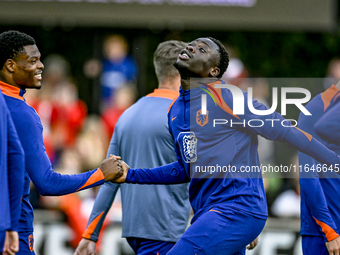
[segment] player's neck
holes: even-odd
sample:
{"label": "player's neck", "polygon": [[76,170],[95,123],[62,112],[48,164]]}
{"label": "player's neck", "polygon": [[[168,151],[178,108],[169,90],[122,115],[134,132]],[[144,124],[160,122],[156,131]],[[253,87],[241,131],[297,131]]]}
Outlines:
{"label": "player's neck", "polygon": [[194,89],[202,86],[202,83],[198,82],[194,81],[196,80],[190,82],[190,79],[181,79],[181,86],[182,90],[185,90]]}
{"label": "player's neck", "polygon": [[19,87],[20,88],[19,86],[15,84],[15,83],[12,78],[2,72],[0,74],[0,81],[7,84],[15,87]]}
{"label": "player's neck", "polygon": [[162,82],[159,83],[158,89],[166,89],[171,90],[177,92],[179,91],[180,84],[181,85],[179,76],[175,78],[170,78],[162,81]]}
{"label": "player's neck", "polygon": [[189,90],[190,88],[190,79],[181,79],[181,86],[182,90]]}

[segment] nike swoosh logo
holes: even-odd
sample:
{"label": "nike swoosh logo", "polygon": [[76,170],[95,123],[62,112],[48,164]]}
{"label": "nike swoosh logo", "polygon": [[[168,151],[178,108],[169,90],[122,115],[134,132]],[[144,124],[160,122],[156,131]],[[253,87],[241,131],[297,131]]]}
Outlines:
{"label": "nike swoosh logo", "polygon": [[178,116],[174,117],[172,119],[173,122],[177,117]]}

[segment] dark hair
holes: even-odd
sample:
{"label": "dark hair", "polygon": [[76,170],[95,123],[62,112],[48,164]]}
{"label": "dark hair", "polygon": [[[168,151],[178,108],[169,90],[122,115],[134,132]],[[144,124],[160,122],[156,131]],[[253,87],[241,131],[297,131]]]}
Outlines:
{"label": "dark hair", "polygon": [[4,32],[0,34],[0,61],[1,69],[8,59],[14,59],[20,54],[24,52],[24,46],[36,44],[35,40],[30,36],[24,33],[18,31],[10,30],[11,31]]}
{"label": "dark hair", "polygon": [[211,40],[218,45],[219,49],[220,60],[218,66],[218,67],[220,70],[220,72],[217,78],[221,78],[225,71],[226,71],[229,64],[229,55],[224,45],[218,40],[214,38],[210,37],[207,38]]}
{"label": "dark hair", "polygon": [[177,70],[173,65],[176,61],[180,52],[187,46],[187,43],[181,41],[173,40],[168,40],[170,41],[166,41],[159,44],[154,54],[153,62],[154,64],[156,76],[157,76],[159,83],[163,82],[165,79],[170,78],[174,78],[179,74]]}

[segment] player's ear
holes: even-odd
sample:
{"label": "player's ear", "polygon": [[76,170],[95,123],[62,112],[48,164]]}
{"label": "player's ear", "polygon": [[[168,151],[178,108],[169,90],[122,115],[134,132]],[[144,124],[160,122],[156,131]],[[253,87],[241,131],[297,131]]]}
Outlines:
{"label": "player's ear", "polygon": [[220,69],[217,67],[212,67],[209,73],[210,73],[211,76],[214,77],[218,76],[220,72]]}
{"label": "player's ear", "polygon": [[16,62],[12,59],[7,59],[4,65],[7,70],[11,73],[13,73],[16,67]]}

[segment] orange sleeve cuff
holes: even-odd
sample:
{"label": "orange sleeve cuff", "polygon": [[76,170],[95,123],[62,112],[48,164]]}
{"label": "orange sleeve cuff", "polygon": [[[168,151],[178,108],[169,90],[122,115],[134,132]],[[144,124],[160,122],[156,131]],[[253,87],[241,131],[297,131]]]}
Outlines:
{"label": "orange sleeve cuff", "polygon": [[325,234],[328,241],[331,241],[340,236],[329,226],[325,223],[321,221],[320,221],[313,217],[318,225],[320,226],[324,234]]}
{"label": "orange sleeve cuff", "polygon": [[90,177],[83,186],[80,187],[77,191],[81,190],[101,180],[105,179],[104,175],[100,168],[97,168],[97,169]]}
{"label": "orange sleeve cuff", "polygon": [[94,231],[100,219],[104,213],[103,211],[102,213],[97,216],[89,225],[84,232],[82,236],[83,238],[90,239],[90,238]]}

